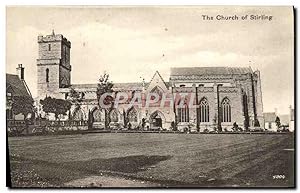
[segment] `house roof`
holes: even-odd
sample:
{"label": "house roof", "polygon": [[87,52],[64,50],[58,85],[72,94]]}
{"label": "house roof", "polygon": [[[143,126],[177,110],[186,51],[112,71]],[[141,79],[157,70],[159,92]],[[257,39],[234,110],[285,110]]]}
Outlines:
{"label": "house roof", "polygon": [[269,112],[267,113],[263,113],[265,121],[266,122],[275,122],[276,118],[276,116],[275,112]]}
{"label": "house roof", "polygon": [[227,75],[242,74],[253,73],[252,69],[249,67],[178,67],[174,68],[171,68],[171,76],[181,76],[200,75]]}
{"label": "house roof", "polygon": [[20,79],[18,75],[10,74],[6,74],[6,87],[7,91],[11,91],[13,96],[27,96],[31,97],[30,91],[29,91],[25,82]]}

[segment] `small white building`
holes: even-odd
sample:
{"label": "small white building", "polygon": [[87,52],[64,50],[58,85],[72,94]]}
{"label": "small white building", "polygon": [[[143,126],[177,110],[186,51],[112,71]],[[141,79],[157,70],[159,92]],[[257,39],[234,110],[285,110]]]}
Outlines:
{"label": "small white building", "polygon": [[270,131],[275,131],[276,133],[277,129],[277,126],[275,121],[276,119],[276,113],[274,112],[267,112],[269,113],[264,113],[265,125],[265,129],[266,129]]}

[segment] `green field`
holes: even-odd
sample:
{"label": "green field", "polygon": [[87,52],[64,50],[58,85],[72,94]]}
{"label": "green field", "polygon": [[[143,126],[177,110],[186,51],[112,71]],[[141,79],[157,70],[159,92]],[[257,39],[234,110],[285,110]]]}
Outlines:
{"label": "green field", "polygon": [[[182,186],[205,187],[210,186],[251,187],[263,186],[282,187],[294,187],[294,136],[289,134],[182,134],[136,133],[100,133],[98,134],[74,135],[46,136],[16,137],[8,138],[11,163],[12,186],[30,186],[37,187],[66,186],[66,183],[86,178],[92,176],[102,176],[115,179],[122,178],[133,181],[140,181],[152,183],[156,186]],[[284,175],[284,179],[280,178],[272,179],[277,175]],[[120,186],[117,179],[113,186]]]}

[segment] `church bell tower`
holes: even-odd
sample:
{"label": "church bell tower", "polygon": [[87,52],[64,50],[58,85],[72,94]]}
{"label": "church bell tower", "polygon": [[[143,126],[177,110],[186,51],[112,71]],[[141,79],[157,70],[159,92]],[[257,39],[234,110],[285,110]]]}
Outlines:
{"label": "church bell tower", "polygon": [[71,43],[64,37],[60,34],[55,34],[53,30],[51,35],[42,36],[38,36],[38,48],[37,71],[37,91],[39,99],[43,99],[48,96],[59,98],[59,88],[66,88],[70,86],[71,82],[71,76],[70,53]]}

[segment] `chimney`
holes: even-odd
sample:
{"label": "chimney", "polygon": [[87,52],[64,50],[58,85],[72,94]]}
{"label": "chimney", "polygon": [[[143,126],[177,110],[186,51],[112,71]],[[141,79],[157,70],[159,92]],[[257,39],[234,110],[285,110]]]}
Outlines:
{"label": "chimney", "polygon": [[18,64],[18,68],[16,68],[17,72],[18,75],[21,80],[24,80],[24,67],[22,67],[22,64]]}

